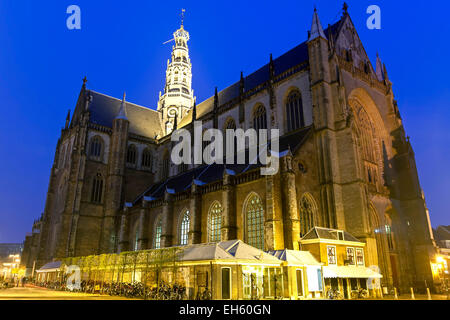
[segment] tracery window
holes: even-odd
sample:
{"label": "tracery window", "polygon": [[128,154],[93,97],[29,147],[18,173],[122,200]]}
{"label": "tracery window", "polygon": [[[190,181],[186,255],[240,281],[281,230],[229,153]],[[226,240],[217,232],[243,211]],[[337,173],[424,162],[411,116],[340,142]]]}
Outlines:
{"label": "tracery window", "polygon": [[130,144],[132,145],[129,145],[127,151],[127,155],[126,160],[127,164],[134,165],[135,165],[136,161],[137,150],[135,145],[134,144]]}
{"label": "tracery window", "polygon": [[169,158],[167,154],[166,154],[163,159],[162,162],[162,167],[161,178],[163,179],[167,179],[169,175]]}
{"label": "tracery window", "polygon": [[221,239],[222,216],[222,207],[220,203],[216,201],[211,207],[208,216],[208,242],[219,242]]}
{"label": "tracery window", "polygon": [[299,91],[295,90],[290,93],[287,98],[286,103],[286,108],[287,130],[292,131],[300,128],[305,126],[304,114],[301,95]]}
{"label": "tracery window", "polygon": [[153,159],[151,152],[149,148],[147,148],[143,151],[142,156],[142,167],[144,167],[150,170],[152,169],[152,165]]}
{"label": "tracery window", "polygon": [[179,235],[180,235],[179,240],[180,238],[179,244],[182,245],[187,245],[188,243],[188,236],[190,224],[190,217],[189,210],[186,210],[183,214],[181,218],[180,228]]}
{"label": "tracery window", "polygon": [[91,139],[91,141],[89,151],[89,155],[91,159],[98,160],[100,160],[103,145],[102,140],[99,136],[96,136]]}
{"label": "tracery window", "polygon": [[248,244],[261,250],[264,250],[264,212],[262,203],[261,199],[258,195],[254,194],[248,199],[245,210],[246,216],[246,238]]}
{"label": "tracery window", "polygon": [[159,249],[161,248],[161,244],[162,226],[162,220],[163,219],[159,218],[156,223],[155,226],[155,231],[154,235],[153,248],[155,249]]}
{"label": "tracery window", "polygon": [[309,194],[304,194],[300,200],[299,207],[300,215],[299,213],[300,223],[300,236],[302,237],[308,232],[317,224],[316,222],[317,212],[317,208],[313,199]]}
{"label": "tracery window", "polygon": [[255,130],[266,129],[267,129],[267,123],[266,110],[264,106],[260,104],[255,109],[253,116],[253,127]]}
{"label": "tracery window", "polygon": [[103,188],[103,179],[101,174],[99,173],[94,177],[93,182],[91,194],[91,202],[100,203],[102,202]]}

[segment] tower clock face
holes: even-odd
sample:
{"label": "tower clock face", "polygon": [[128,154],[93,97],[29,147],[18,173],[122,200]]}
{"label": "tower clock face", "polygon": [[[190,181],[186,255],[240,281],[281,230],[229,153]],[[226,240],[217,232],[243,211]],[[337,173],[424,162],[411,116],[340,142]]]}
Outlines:
{"label": "tower clock face", "polygon": [[171,117],[175,117],[177,113],[177,111],[176,107],[170,107],[168,111],[168,116]]}

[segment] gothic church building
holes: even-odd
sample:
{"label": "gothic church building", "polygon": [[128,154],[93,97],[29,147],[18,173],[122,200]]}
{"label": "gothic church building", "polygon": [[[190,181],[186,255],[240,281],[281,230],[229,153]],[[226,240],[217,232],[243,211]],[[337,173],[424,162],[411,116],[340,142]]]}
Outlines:
{"label": "gothic church building", "polygon": [[[368,57],[345,6],[340,20],[324,30],[315,10],[307,40],[279,57],[268,59],[268,63],[249,75],[240,74],[240,80],[196,105],[192,84],[192,66],[188,49],[189,34],[182,25],[174,34],[172,54],[167,63],[166,82],[156,110],[119,99],[88,89],[85,80],[80,93],[72,117],[68,116],[57,145],[44,212],[39,221],[39,241],[35,242],[36,268],[57,258],[240,239],[261,250],[301,249],[301,238],[315,226],[344,230],[366,244],[366,263],[380,267],[384,285],[406,287],[433,280],[429,261],[434,251],[427,209],[418,177],[413,149],[406,135],[386,67],[378,56],[374,68]],[[204,128],[280,129],[280,169],[276,175],[261,176],[258,165],[174,165],[170,160],[172,130],[183,128],[192,131],[194,120],[202,121]]]}

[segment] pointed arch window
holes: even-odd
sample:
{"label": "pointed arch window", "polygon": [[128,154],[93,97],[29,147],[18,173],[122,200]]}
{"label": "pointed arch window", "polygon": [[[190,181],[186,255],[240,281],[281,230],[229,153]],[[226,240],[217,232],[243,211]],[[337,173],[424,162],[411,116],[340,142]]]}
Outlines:
{"label": "pointed arch window", "polygon": [[144,150],[142,154],[142,162],[141,160],[142,167],[146,168],[146,169],[150,170],[152,169],[152,165],[153,159],[152,154],[149,148],[144,149]]}
{"label": "pointed arch window", "polygon": [[156,221],[154,235],[153,248],[155,249],[159,249],[161,248],[161,244],[162,226],[162,219],[160,218]]}
{"label": "pointed arch window", "polygon": [[232,118],[228,118],[230,119],[227,119],[224,125],[224,130],[229,129],[236,129],[236,124],[234,119]]}
{"label": "pointed arch window", "polygon": [[136,163],[137,150],[135,145],[134,144],[130,144],[127,149],[127,155],[126,160],[127,164],[131,165],[135,165]]}
{"label": "pointed arch window", "polygon": [[163,180],[168,178],[169,176],[169,156],[166,154],[165,154],[162,161],[162,166],[161,177]]}
{"label": "pointed arch window", "polygon": [[262,202],[260,197],[256,194],[252,194],[248,200],[246,204],[245,213],[246,219],[245,224],[246,222],[246,240],[248,244],[261,250],[264,250],[264,212]]}
{"label": "pointed arch window", "polygon": [[185,210],[181,217],[181,220],[179,232],[179,244],[182,245],[187,245],[188,243],[188,236],[190,224],[190,217],[189,210]]}
{"label": "pointed arch window", "polygon": [[221,204],[217,201],[215,202],[214,202],[209,211],[208,216],[208,242],[220,242],[221,238],[222,216],[222,208]]}
{"label": "pointed arch window", "polygon": [[98,136],[96,136],[91,139],[89,150],[89,154],[90,158],[96,160],[100,160],[103,149],[103,143],[102,139]]}
{"label": "pointed arch window", "polygon": [[101,174],[99,173],[94,177],[92,185],[91,198],[91,202],[97,203],[101,203],[102,202],[103,190],[103,179]]}
{"label": "pointed arch window", "polygon": [[267,129],[267,123],[266,108],[261,104],[255,108],[253,115],[253,127],[255,130],[266,129]]}
{"label": "pointed arch window", "polygon": [[317,213],[317,208],[314,200],[310,194],[304,194],[301,199],[299,205],[300,217],[300,236],[302,237],[308,232],[315,226],[317,225],[316,221]]}
{"label": "pointed arch window", "polygon": [[305,126],[303,107],[302,102],[302,98],[300,92],[297,90],[293,90],[288,96],[286,102],[286,109],[287,127],[288,131],[292,131],[301,128]]}
{"label": "pointed arch window", "polygon": [[137,229],[135,233],[135,237],[134,246],[133,250],[136,251],[138,250],[139,246],[139,230]]}

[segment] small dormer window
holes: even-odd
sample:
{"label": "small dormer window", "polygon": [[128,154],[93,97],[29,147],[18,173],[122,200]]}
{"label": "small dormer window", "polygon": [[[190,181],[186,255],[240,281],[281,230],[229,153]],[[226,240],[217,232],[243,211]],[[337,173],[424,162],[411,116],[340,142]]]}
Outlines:
{"label": "small dormer window", "polygon": [[344,236],[343,231],[338,231],[338,240],[342,240],[343,241],[344,240]]}

